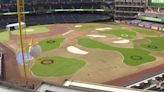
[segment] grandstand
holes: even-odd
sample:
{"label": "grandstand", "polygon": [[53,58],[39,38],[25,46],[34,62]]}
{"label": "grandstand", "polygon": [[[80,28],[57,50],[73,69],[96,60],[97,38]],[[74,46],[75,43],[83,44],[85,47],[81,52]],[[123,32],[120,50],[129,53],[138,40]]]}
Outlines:
{"label": "grandstand", "polygon": [[148,1],[145,9],[145,12],[142,12],[138,13],[138,17],[137,15],[136,20],[133,20],[129,22],[127,23],[130,24],[137,26],[146,28],[154,30],[163,31],[164,31],[164,7],[162,7],[163,3],[161,1],[160,3],[154,2],[154,3],[149,0],[149,3]]}
{"label": "grandstand", "polygon": [[[43,24],[62,23],[74,23],[85,22],[104,21],[111,20],[112,18],[112,8],[113,4],[112,0],[81,0],[79,3],[79,0],[52,0],[54,1],[46,0],[25,0],[25,4],[26,24],[30,25],[39,24]],[[17,22],[17,18],[16,13],[17,9],[16,8],[16,0],[1,0],[0,2],[1,6],[0,17],[0,27],[3,27],[8,24]]]}
{"label": "grandstand", "polygon": [[138,13],[146,11],[145,10],[147,0],[115,0],[115,16],[116,20],[120,20],[131,19],[135,19],[136,18]]}
{"label": "grandstand", "polygon": [[[80,23],[97,22],[117,22],[144,28],[159,31],[156,36],[160,36],[164,30],[164,2],[155,2],[154,0],[25,0],[25,11],[26,19],[25,23],[27,26],[36,25],[52,24],[73,23]],[[97,92],[103,92],[107,91],[116,92],[126,92],[130,90],[134,90],[134,92],[139,92],[145,90],[144,92],[149,92],[146,90],[160,91],[164,92],[164,76],[163,71],[160,71],[160,74],[156,74],[157,72],[152,76],[142,76],[133,80],[129,80],[131,84],[128,85],[124,83],[126,88],[111,86],[102,85],[89,83],[77,82],[73,80],[66,82],[62,85],[55,85],[47,83],[42,84],[37,88],[33,90],[21,88],[18,88],[12,85],[2,81],[0,81],[1,87],[0,85],[0,89],[5,90],[4,87],[10,90],[14,90],[22,92],[25,90],[33,92],[34,91],[43,92],[50,92],[58,89],[62,90],[61,92],[66,90],[71,92],[75,91],[76,92],[83,92],[87,91],[92,92],[92,91]],[[6,25],[16,23],[18,26],[17,11],[17,0],[0,0],[0,29],[6,28]],[[3,55],[0,51],[0,77],[5,77],[4,70],[7,69],[7,65],[3,70]],[[127,27],[123,24],[118,25],[114,23],[112,23],[113,25],[107,24],[109,23],[103,23],[108,25],[107,26],[114,26],[110,28],[108,27],[107,28],[112,30],[119,27],[122,29],[131,29]],[[62,30],[63,29],[55,29],[56,33],[55,37],[59,31],[63,32],[62,36],[66,30],[73,33],[75,30],[70,30],[66,28]],[[12,38],[16,38],[19,36],[13,32]],[[73,42],[71,37],[67,40],[72,44]],[[53,25],[52,28],[49,27],[48,29],[54,29],[56,26]],[[75,29],[77,26],[84,26],[82,25],[73,25]],[[31,35],[31,37],[36,36],[41,36],[37,34],[35,35]],[[121,34],[122,38],[127,34]],[[48,36],[52,33],[47,31]],[[86,73],[89,78],[91,75]],[[8,43],[10,44],[14,47],[13,43]],[[70,83],[69,85],[65,85],[65,83]],[[41,37],[46,34],[45,32]],[[141,37],[141,41],[144,37]],[[77,83],[79,85],[73,85]],[[97,27],[93,29],[98,29]],[[67,42],[66,44],[65,48],[67,46]],[[12,61],[14,60],[10,57]],[[4,55],[6,58],[5,52]],[[136,80],[141,79],[143,80]],[[12,57],[15,58],[15,56]],[[138,58],[138,56],[135,57]],[[156,0],[157,1],[161,0]],[[16,39],[11,39],[14,40]],[[123,44],[125,43],[120,43]],[[163,52],[159,53],[160,54]]]}

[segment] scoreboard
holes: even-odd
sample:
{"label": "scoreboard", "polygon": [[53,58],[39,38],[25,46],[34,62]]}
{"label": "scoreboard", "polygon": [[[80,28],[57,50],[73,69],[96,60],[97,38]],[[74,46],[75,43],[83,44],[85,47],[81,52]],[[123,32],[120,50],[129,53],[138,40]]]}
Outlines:
{"label": "scoreboard", "polygon": [[157,6],[164,7],[164,0],[149,0],[148,4],[150,5],[148,6]]}

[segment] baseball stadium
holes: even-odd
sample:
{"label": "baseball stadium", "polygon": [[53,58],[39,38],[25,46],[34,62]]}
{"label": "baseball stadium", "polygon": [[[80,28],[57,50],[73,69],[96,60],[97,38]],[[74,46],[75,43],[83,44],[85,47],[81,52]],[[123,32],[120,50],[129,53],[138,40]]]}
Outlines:
{"label": "baseball stadium", "polygon": [[164,0],[0,0],[0,80],[0,91],[5,92],[164,92]]}

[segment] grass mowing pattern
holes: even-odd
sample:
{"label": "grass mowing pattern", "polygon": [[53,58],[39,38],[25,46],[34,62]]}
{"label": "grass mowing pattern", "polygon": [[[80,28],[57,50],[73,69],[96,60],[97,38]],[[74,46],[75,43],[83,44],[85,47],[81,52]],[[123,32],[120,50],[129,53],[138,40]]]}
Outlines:
{"label": "grass mowing pattern", "polygon": [[[64,38],[60,37],[56,38],[53,38],[40,41],[39,44],[41,47],[43,52],[49,51],[55,49],[59,47],[60,45],[64,40]],[[47,41],[55,41],[52,43],[47,43]]]}
{"label": "grass mowing pattern", "polygon": [[[28,30],[32,30],[34,31],[26,32],[26,34],[34,34],[48,32],[49,30],[49,29],[43,26],[30,26],[32,27],[28,27],[27,26],[26,31]],[[19,35],[19,30],[14,30],[16,31],[12,31],[13,34]]]}
{"label": "grass mowing pattern", "polygon": [[[32,66],[32,71],[35,75],[45,77],[49,77],[62,76],[69,75],[74,73],[85,65],[85,62],[80,60],[69,58],[60,57],[54,56],[56,57],[44,57],[37,59],[33,67]],[[41,64],[42,59],[43,60],[46,60],[46,59],[50,60],[48,59],[54,60],[54,63],[49,65],[45,65]]]}
{"label": "grass mowing pattern", "polygon": [[134,39],[136,36],[136,32],[125,30],[112,30],[108,31],[105,31],[99,32],[105,34],[110,34],[120,37],[127,39]]}
{"label": "grass mowing pattern", "polygon": [[[142,47],[143,47],[149,50],[158,51],[164,50],[164,42],[163,44],[164,40],[164,37],[150,37],[146,38],[148,39],[152,42],[148,44],[144,44],[143,42]],[[152,46],[152,48],[149,47]]]}
{"label": "grass mowing pattern", "polygon": [[[102,43],[88,38],[81,38],[79,39],[78,40],[78,44],[85,47],[90,48],[95,48],[107,50],[112,50],[120,52],[124,57],[124,63],[131,66],[137,66],[143,64],[147,62],[151,62],[155,60],[155,57],[154,57],[150,55],[149,56],[150,52],[140,49],[134,48],[119,48],[115,47],[105,44]],[[139,56],[143,58],[140,60],[135,60],[131,58],[133,56]]]}

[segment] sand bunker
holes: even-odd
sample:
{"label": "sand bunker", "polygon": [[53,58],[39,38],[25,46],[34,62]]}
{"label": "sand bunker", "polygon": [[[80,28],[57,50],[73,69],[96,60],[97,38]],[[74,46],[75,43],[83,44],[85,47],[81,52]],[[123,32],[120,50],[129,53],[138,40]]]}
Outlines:
{"label": "sand bunker", "polygon": [[101,38],[106,38],[106,36],[104,35],[86,35],[90,37]]}
{"label": "sand bunker", "polygon": [[75,29],[76,28],[82,27],[82,25],[75,25]]}
{"label": "sand bunker", "polygon": [[114,41],[111,43],[123,44],[131,42],[129,41],[131,40],[123,39],[121,40]]}
{"label": "sand bunker", "polygon": [[69,46],[68,48],[67,46],[67,51],[74,54],[78,54],[85,55],[89,53],[86,51],[84,51],[78,48],[73,46]]}
{"label": "sand bunker", "polygon": [[62,34],[62,36],[64,36],[74,31],[75,30],[70,30],[67,32]]}
{"label": "sand bunker", "polygon": [[104,27],[106,28],[96,28],[97,31],[103,31],[108,30],[112,30],[112,28],[108,27]]}

